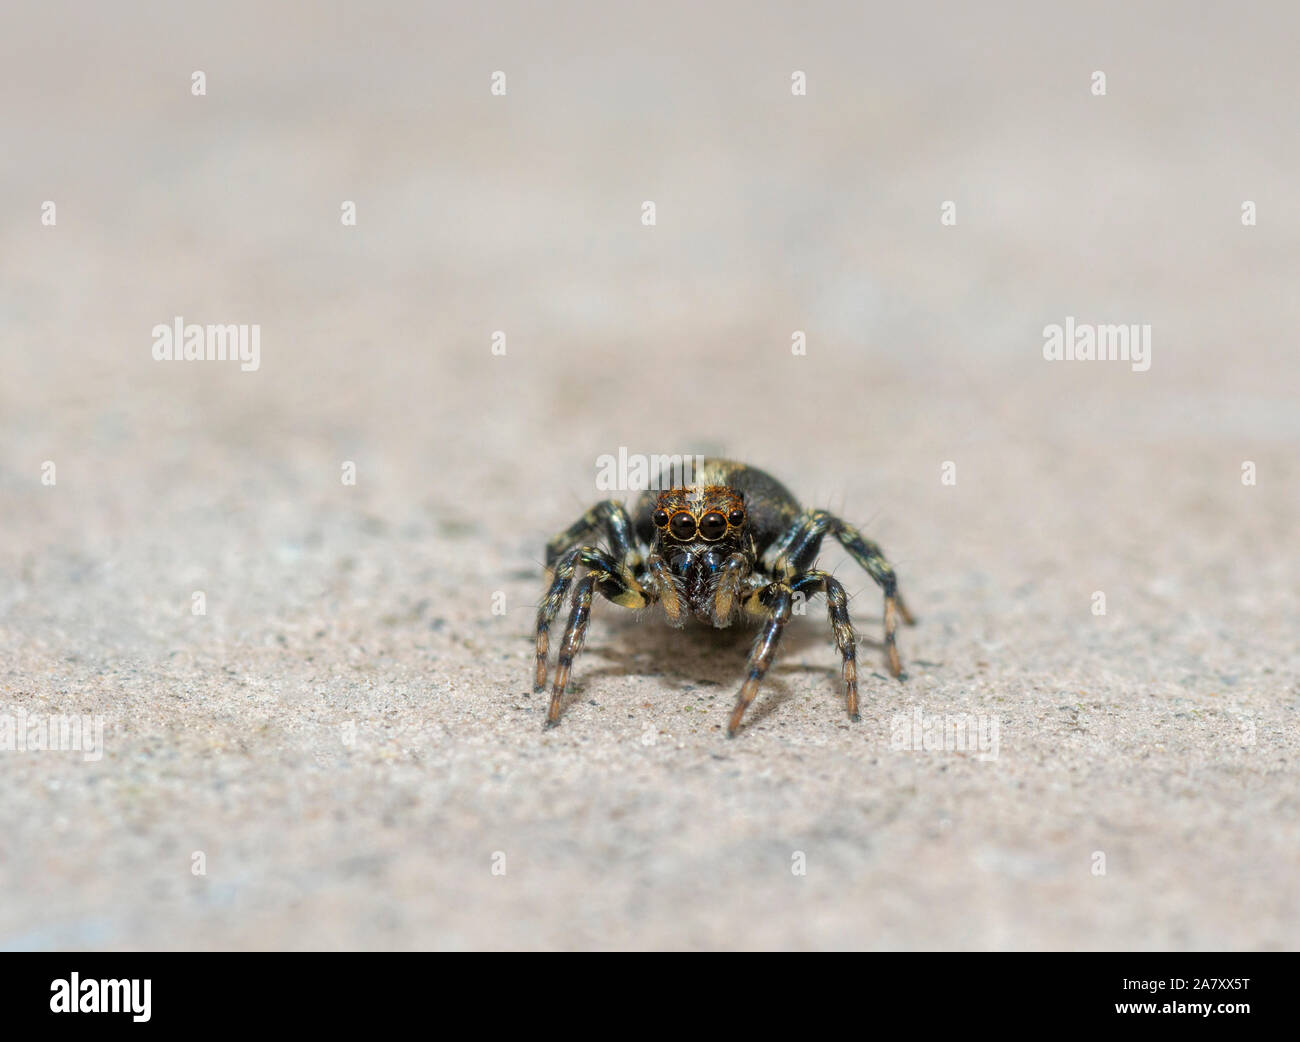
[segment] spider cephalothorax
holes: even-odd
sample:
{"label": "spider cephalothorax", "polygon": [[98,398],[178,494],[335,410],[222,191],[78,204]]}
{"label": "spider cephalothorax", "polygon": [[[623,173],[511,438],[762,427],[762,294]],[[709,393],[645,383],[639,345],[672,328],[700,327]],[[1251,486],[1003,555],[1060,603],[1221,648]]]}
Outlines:
{"label": "spider cephalothorax", "polygon": [[[667,565],[672,587],[671,593],[696,617],[705,622],[715,622],[715,596],[720,586],[727,587],[728,596],[722,607],[723,625],[729,623],[738,603],[735,597],[742,578],[753,570],[756,557],[753,536],[747,528],[743,494],[728,487],[715,485],[675,489],[660,493],[650,519],[656,528],[651,553],[662,557]],[[673,609],[669,614],[675,618],[679,610]]]}
{"label": "spider cephalothorax", "polygon": [[[585,636],[594,592],[630,609],[660,604],[668,620],[679,627],[691,616],[717,627],[728,627],[738,616],[759,619],[763,624],[749,657],[748,672],[729,722],[728,735],[733,737],[768,668],[796,598],[825,594],[832,629],[840,652],[849,716],[858,719],[856,643],[843,586],[834,577],[813,567],[825,535],[834,536],[884,591],[885,646],[891,674],[904,678],[895,641],[896,620],[913,621],[898,592],[894,572],[877,545],[865,539],[851,526],[823,510],[804,510],[782,485],[761,471],[727,460],[705,460],[691,486],[641,494],[631,518],[622,504],[613,499],[599,504],[547,545],[547,565],[552,579],[537,616],[535,690],[546,689],[550,626],[572,589],[573,604],[559,654],[546,726],[558,723],[571,666]],[[603,537],[604,546],[591,544],[592,537]]]}

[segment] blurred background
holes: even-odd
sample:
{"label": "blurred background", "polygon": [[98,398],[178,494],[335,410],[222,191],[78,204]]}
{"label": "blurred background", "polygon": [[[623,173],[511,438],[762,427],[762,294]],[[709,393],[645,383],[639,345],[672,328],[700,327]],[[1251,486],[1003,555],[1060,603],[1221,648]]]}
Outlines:
{"label": "blurred background", "polygon": [[[1297,939],[1297,451],[1300,99],[1294,4],[1035,4],[87,4],[7,4],[0,22],[0,687],[10,707],[106,715],[106,758],[0,753],[0,947],[335,947],[1294,947]],[[847,728],[820,607],[799,625],[745,742],[718,747],[746,646],[673,635],[600,604],[565,727],[544,739],[527,680],[543,544],[596,499],[595,458],[623,447],[642,453],[725,453],[772,471],[806,503],[839,511],[884,545],[923,624],[903,636],[909,688],[871,680],[864,724]],[[1001,714],[1000,762],[890,754],[887,722],[915,706]],[[153,361],[151,328],[174,320],[261,325],[261,367]],[[1044,361],[1043,327],[1065,321],[1151,324],[1152,366]],[[831,552],[865,639],[878,638],[879,592]],[[821,870],[790,891],[789,852],[801,843]],[[498,879],[486,867],[497,849],[527,866]],[[1096,849],[1123,867],[1100,884],[1088,867]],[[190,873],[193,851],[208,852],[209,876]]]}

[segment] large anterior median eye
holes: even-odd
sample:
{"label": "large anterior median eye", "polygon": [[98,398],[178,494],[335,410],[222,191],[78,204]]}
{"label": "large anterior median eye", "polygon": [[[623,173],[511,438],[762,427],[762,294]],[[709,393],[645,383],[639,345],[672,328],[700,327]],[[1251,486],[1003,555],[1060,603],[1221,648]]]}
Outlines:
{"label": "large anterior median eye", "polygon": [[727,519],[719,512],[709,512],[702,517],[699,526],[699,530],[702,537],[708,540],[714,540],[720,538],[727,530]]}
{"label": "large anterior median eye", "polygon": [[692,538],[696,531],[696,522],[690,513],[683,511],[677,513],[673,516],[669,527],[673,536],[680,540],[686,540]]}

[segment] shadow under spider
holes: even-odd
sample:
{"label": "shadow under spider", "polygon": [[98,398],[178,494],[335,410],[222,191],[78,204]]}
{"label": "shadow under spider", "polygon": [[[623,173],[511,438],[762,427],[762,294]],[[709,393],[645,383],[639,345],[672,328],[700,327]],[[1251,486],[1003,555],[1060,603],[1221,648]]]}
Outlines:
{"label": "shadow under spider", "polygon": [[[729,711],[746,675],[745,664],[762,623],[737,623],[723,630],[693,621],[678,630],[657,619],[646,620],[607,618],[604,639],[598,643],[587,642],[580,658],[575,660],[572,680],[564,702],[566,708],[590,696],[588,682],[607,677],[643,676],[661,678],[679,694],[686,694],[693,688],[720,688],[722,710]],[[785,629],[775,659],[742,726],[742,731],[766,718],[794,695],[781,676],[797,673],[811,673],[827,677],[827,694],[843,701],[842,666],[830,632],[819,632],[817,626],[797,617]],[[863,655],[883,650],[883,642],[859,637],[859,675],[869,674]],[[579,664],[589,657],[603,659],[609,664],[581,670]],[[826,665],[789,660],[825,653]]]}

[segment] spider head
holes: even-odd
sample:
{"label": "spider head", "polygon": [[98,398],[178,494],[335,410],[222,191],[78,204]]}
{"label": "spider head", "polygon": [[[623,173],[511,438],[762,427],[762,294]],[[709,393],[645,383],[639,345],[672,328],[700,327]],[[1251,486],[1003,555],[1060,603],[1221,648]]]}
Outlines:
{"label": "spider head", "polygon": [[747,518],[743,495],[727,486],[695,486],[664,491],[660,494],[651,518],[655,528],[655,550],[663,556],[690,606],[697,614],[707,612],[710,598],[722,566],[729,556],[753,546],[746,526]]}

